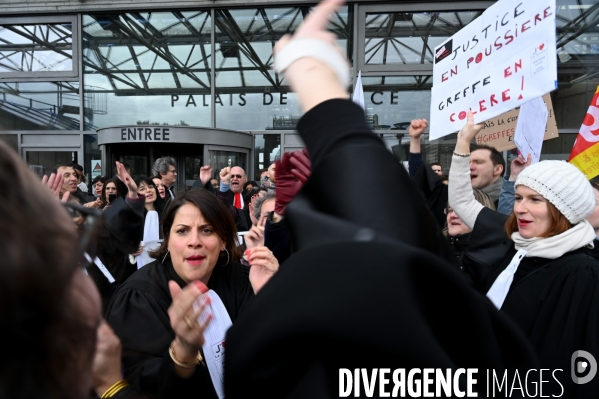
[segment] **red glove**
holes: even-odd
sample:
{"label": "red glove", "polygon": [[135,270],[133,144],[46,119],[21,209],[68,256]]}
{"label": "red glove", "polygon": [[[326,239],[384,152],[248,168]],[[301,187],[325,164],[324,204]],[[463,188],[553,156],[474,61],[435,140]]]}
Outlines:
{"label": "red glove", "polygon": [[305,149],[302,151],[295,151],[291,153],[284,153],[282,159],[276,161],[275,171],[276,175],[276,186],[275,193],[276,197],[275,206],[275,212],[280,215],[283,215],[287,205],[295,196],[303,186],[308,179],[311,173],[311,163]]}

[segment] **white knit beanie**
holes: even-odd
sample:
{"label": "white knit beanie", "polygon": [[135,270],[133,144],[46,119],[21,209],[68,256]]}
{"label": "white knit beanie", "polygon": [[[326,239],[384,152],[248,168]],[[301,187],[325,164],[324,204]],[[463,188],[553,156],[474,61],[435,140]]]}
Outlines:
{"label": "white knit beanie", "polygon": [[546,160],[531,165],[522,171],[519,175],[515,183],[515,187],[523,185],[539,193],[552,204],[573,224],[577,224],[591,214],[596,204],[593,188],[585,176],[578,168],[571,164],[563,161],[550,160]]}

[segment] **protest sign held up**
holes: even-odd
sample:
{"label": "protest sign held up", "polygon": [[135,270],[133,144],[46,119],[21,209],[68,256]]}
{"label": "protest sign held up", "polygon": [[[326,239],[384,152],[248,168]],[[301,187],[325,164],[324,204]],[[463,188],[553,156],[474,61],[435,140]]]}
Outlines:
{"label": "protest sign held up", "polygon": [[433,72],[430,137],[433,140],[457,131],[465,124],[468,110],[472,109],[477,124],[517,107],[556,88],[557,75],[555,19],[556,9],[554,0],[541,0],[530,2],[519,0],[501,0],[488,9],[479,17],[435,49],[435,62]]}
{"label": "protest sign held up", "polygon": [[[482,130],[476,135],[475,140],[477,144],[481,144],[488,145],[495,148],[499,151],[503,151],[510,150],[517,147],[514,143],[514,136],[516,125],[520,112],[520,108],[517,108],[500,115],[492,118],[484,122]],[[543,140],[547,140],[559,137],[550,94],[547,94],[542,97],[547,107],[549,114]]]}

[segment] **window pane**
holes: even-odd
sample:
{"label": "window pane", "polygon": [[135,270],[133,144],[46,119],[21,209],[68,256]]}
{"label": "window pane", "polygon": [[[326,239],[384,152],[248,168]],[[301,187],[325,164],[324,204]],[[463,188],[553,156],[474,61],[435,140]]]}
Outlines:
{"label": "window pane", "polygon": [[79,84],[75,82],[36,82],[32,83],[0,83],[0,130],[79,130],[80,126],[79,119]]}
{"label": "window pane", "polygon": [[248,168],[247,159],[247,155],[244,153],[216,150],[210,150],[209,153],[210,160],[210,164],[212,171],[212,177],[220,180],[219,172],[224,168],[229,166],[229,159],[231,167],[238,166],[244,169],[247,174]]}
{"label": "window pane", "polygon": [[61,23],[22,25],[0,25],[0,78],[5,73],[29,72],[73,71],[72,54],[72,24],[68,22]]}
{"label": "window pane", "polygon": [[456,33],[480,15],[483,11],[457,11],[453,12],[430,12],[408,13],[397,12],[387,13],[367,13],[365,21],[365,35],[364,64],[369,65],[416,64],[432,64],[434,48]]}
{"label": "window pane", "polygon": [[109,126],[134,124],[143,122],[147,124],[211,126],[210,114],[211,104],[210,92],[211,20],[209,11],[174,11],[170,12],[152,12],[113,14],[92,14],[83,16],[83,48],[86,113],[86,131]]}
{"label": "window pane", "polygon": [[430,119],[430,90],[432,86],[432,76],[380,76],[378,77],[363,77],[362,79],[367,118],[370,127],[376,130],[407,130],[412,119],[419,118]]}
{"label": "window pane", "polygon": [[281,134],[256,134],[254,142],[255,142],[254,155],[255,156],[254,163],[254,168],[255,174],[253,180],[259,183],[260,181],[260,175],[262,170],[266,170],[275,160],[281,157]]}
{"label": "window pane", "polygon": [[599,83],[599,10],[595,1],[558,0],[557,27],[558,71],[558,89],[552,93],[552,99],[556,115],[557,128],[572,128],[579,129]]}
{"label": "window pane", "polygon": [[[214,102],[216,109],[216,127],[241,130],[293,129],[302,113],[295,94],[291,93],[286,81],[272,70],[274,44],[285,34],[293,33],[302,22],[304,17],[310,10],[310,6],[263,8],[216,10],[215,26],[216,36],[216,97]],[[353,7],[345,6],[335,13],[328,28],[338,36],[338,45],[345,50],[351,60],[353,46],[352,35]]]}
{"label": "window pane", "polygon": [[16,134],[0,134],[0,140],[1,140],[14,150],[14,151],[18,153],[18,135]]}
{"label": "window pane", "polygon": [[78,160],[75,152],[65,151],[26,151],[26,162],[30,167],[38,173],[49,175],[58,164],[72,164]]}

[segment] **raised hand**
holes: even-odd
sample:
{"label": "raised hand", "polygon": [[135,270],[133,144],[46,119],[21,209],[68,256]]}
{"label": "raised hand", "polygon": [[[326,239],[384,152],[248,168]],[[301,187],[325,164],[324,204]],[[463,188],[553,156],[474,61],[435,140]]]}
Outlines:
{"label": "raised hand", "polygon": [[275,212],[279,215],[283,215],[287,205],[295,196],[304,185],[311,173],[309,157],[308,159],[306,152],[298,151],[291,153],[284,153],[282,159],[276,161],[277,179],[278,184],[275,193],[276,197],[275,206]]}
{"label": "raised hand", "polygon": [[211,167],[210,165],[205,165],[200,168],[199,176],[202,183],[202,186],[205,186],[210,180],[212,176],[212,172]]}
{"label": "raised hand", "polygon": [[290,163],[295,167],[291,169],[291,173],[301,182],[306,183],[308,179],[311,174],[311,162],[308,155],[306,148],[303,148],[302,151],[295,151],[291,153]]}
{"label": "raised hand", "polygon": [[531,165],[532,161],[532,156],[530,153],[526,161],[522,155],[518,155],[518,157],[514,158],[511,163],[510,174],[509,181],[515,181],[520,173],[527,167]]}
{"label": "raised hand", "polygon": [[422,134],[423,134],[424,130],[428,127],[428,123],[426,119],[413,119],[409,127],[409,135],[410,137],[415,139],[419,139]]}
{"label": "raised hand", "polygon": [[458,140],[462,140],[466,142],[471,143],[475,136],[479,133],[483,126],[483,124],[474,124],[474,119],[472,111],[469,111],[468,114],[466,125],[462,128],[458,134]]}
{"label": "raised hand", "polygon": [[133,199],[137,199],[138,197],[137,185],[126,170],[122,163],[116,161],[117,173],[117,177],[127,186],[128,190],[128,194],[129,198]]}
{"label": "raised hand", "polygon": [[221,170],[219,174],[221,182],[225,184],[230,184],[231,176],[231,167],[226,167],[222,169]]}
{"label": "raised hand", "polygon": [[[348,94],[344,82],[340,82],[335,71],[330,66],[315,58],[308,56],[295,61],[285,69],[285,75],[293,90],[298,94],[303,110],[307,111],[319,103],[331,99],[339,98],[348,99]],[[292,37],[288,35],[283,36],[277,43],[274,50],[276,60],[277,54],[281,52],[291,41],[299,39],[317,39],[331,46],[332,51],[338,51],[343,55],[344,51],[335,44],[335,35],[326,30],[330,16],[343,4],[343,0],[324,0],[313,9]],[[349,64],[344,56],[341,56],[345,63],[344,67],[349,71]]]}
{"label": "raised hand", "polygon": [[244,236],[244,240],[246,244],[246,248],[249,249],[260,246],[264,246],[264,236],[265,226],[267,218],[267,214],[262,214],[259,219],[257,225],[252,226],[248,233]]}
{"label": "raised hand", "polygon": [[50,176],[44,175],[42,179],[42,184],[49,188],[53,196],[59,198],[64,179],[62,175],[58,175],[53,172]]}

